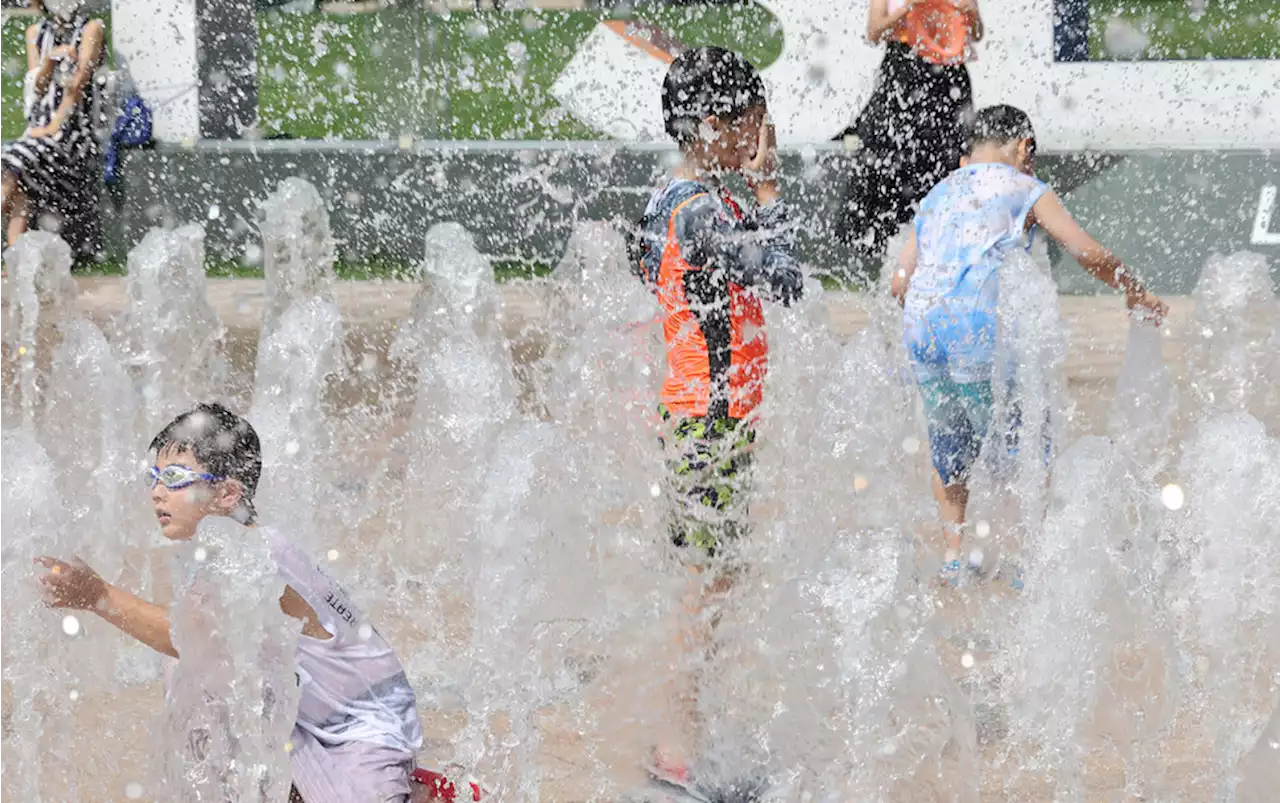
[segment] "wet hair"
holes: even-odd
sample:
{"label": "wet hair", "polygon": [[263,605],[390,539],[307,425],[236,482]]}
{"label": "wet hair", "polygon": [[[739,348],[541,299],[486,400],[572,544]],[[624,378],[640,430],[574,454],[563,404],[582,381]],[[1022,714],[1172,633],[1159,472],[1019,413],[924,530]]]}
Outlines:
{"label": "wet hair", "polygon": [[258,435],[249,422],[218,403],[201,403],[182,413],[158,433],[150,444],[150,450],[158,454],[167,449],[190,450],[209,473],[238,480],[244,488],[243,504],[251,521],[255,513],[252,501],[259,481],[262,467],[261,445]]}
{"label": "wet hair", "polygon": [[1022,110],[1010,105],[996,105],[983,108],[977,112],[969,128],[967,149],[970,154],[976,146],[988,142],[1002,145],[1019,140],[1030,140],[1031,155],[1034,156],[1036,148],[1035,132],[1029,116]]}
{"label": "wet hair", "polygon": [[668,69],[662,86],[662,107],[665,131],[683,146],[691,142],[697,135],[699,124],[711,114],[730,121],[751,108],[765,103],[764,85],[756,68],[742,54],[717,47],[702,47],[688,50],[677,56]]}

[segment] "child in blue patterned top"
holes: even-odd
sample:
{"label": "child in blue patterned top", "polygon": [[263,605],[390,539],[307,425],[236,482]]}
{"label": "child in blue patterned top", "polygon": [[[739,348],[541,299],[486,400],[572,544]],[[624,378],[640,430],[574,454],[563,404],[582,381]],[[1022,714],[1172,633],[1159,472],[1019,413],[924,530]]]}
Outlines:
{"label": "child in blue patterned top", "polygon": [[1054,192],[1034,176],[1036,143],[1030,120],[1022,110],[1003,105],[985,108],[977,114],[969,139],[969,154],[960,168],[938,184],[923,200],[891,289],[904,307],[904,340],[925,405],[934,475],[934,490],[944,528],[947,550],[940,580],[947,586],[959,581],[961,536],[968,498],[967,480],[987,436],[994,400],[991,384],[995,349],[999,268],[1014,250],[1028,247],[1028,230],[1037,225],[1058,242],[1092,275],[1109,286],[1124,289],[1129,309],[1141,308],[1158,322],[1168,311],[1163,301],[1148,292],[1115,255],[1098,243],[1074,221]]}

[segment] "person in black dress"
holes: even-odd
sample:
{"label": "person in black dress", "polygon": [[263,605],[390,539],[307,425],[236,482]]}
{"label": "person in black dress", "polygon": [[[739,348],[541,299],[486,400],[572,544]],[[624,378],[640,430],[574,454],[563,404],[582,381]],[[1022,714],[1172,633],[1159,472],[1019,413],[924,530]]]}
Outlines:
{"label": "person in black dress", "polygon": [[[871,0],[868,22],[868,40],[886,45],[873,92],[854,125],[839,138],[856,137],[860,144],[842,196],[836,227],[839,240],[848,251],[851,274],[861,278],[876,278],[888,239],[913,215],[914,207],[938,181],[958,167],[964,148],[966,126],[973,114],[972,88],[965,61],[970,55],[969,44],[982,39],[983,27],[976,0]],[[967,28],[964,44],[953,54],[942,54],[925,42],[919,30],[919,14],[912,15],[913,10],[954,17],[944,21]]]}
{"label": "person in black dress", "polygon": [[58,213],[73,204],[82,204],[86,193],[94,184],[100,168],[100,153],[93,133],[91,112],[94,74],[102,63],[105,50],[103,22],[86,16],[79,0],[34,0],[33,5],[44,11],[46,17],[26,30],[28,68],[26,110],[27,129],[22,137],[6,146],[0,161],[3,171],[3,214],[8,218],[7,245],[12,245],[28,228],[31,211],[36,207]]}

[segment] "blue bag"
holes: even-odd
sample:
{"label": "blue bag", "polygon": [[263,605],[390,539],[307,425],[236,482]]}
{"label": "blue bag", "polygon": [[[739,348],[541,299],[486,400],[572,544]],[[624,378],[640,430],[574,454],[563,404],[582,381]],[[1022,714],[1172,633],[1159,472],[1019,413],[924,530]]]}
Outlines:
{"label": "blue bag", "polygon": [[139,95],[134,94],[127,97],[122,104],[109,138],[105,144],[104,165],[104,182],[109,185],[115,185],[120,179],[119,149],[123,147],[138,147],[150,143],[152,136],[152,117],[150,109]]}

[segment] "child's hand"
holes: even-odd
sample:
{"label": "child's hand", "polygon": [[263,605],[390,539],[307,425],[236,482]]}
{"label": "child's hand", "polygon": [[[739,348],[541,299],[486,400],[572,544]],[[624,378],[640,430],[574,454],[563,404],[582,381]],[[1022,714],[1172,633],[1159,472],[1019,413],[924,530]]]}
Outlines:
{"label": "child's hand", "polygon": [[777,171],[776,132],[773,123],[766,117],[760,129],[759,141],[754,156],[744,164],[742,172],[755,196],[758,203],[763,206],[776,200],[779,195],[776,175]]}
{"label": "child's hand", "polygon": [[108,586],[104,579],[80,559],[74,559],[69,563],[51,557],[43,556],[34,561],[49,570],[39,578],[44,588],[46,601],[53,607],[86,610],[95,610],[106,598]]}
{"label": "child's hand", "polygon": [[1140,308],[1144,310],[1143,317],[1159,326],[1168,313],[1168,306],[1163,300],[1141,288],[1132,288],[1126,291],[1126,304],[1128,309],[1135,310]]}

